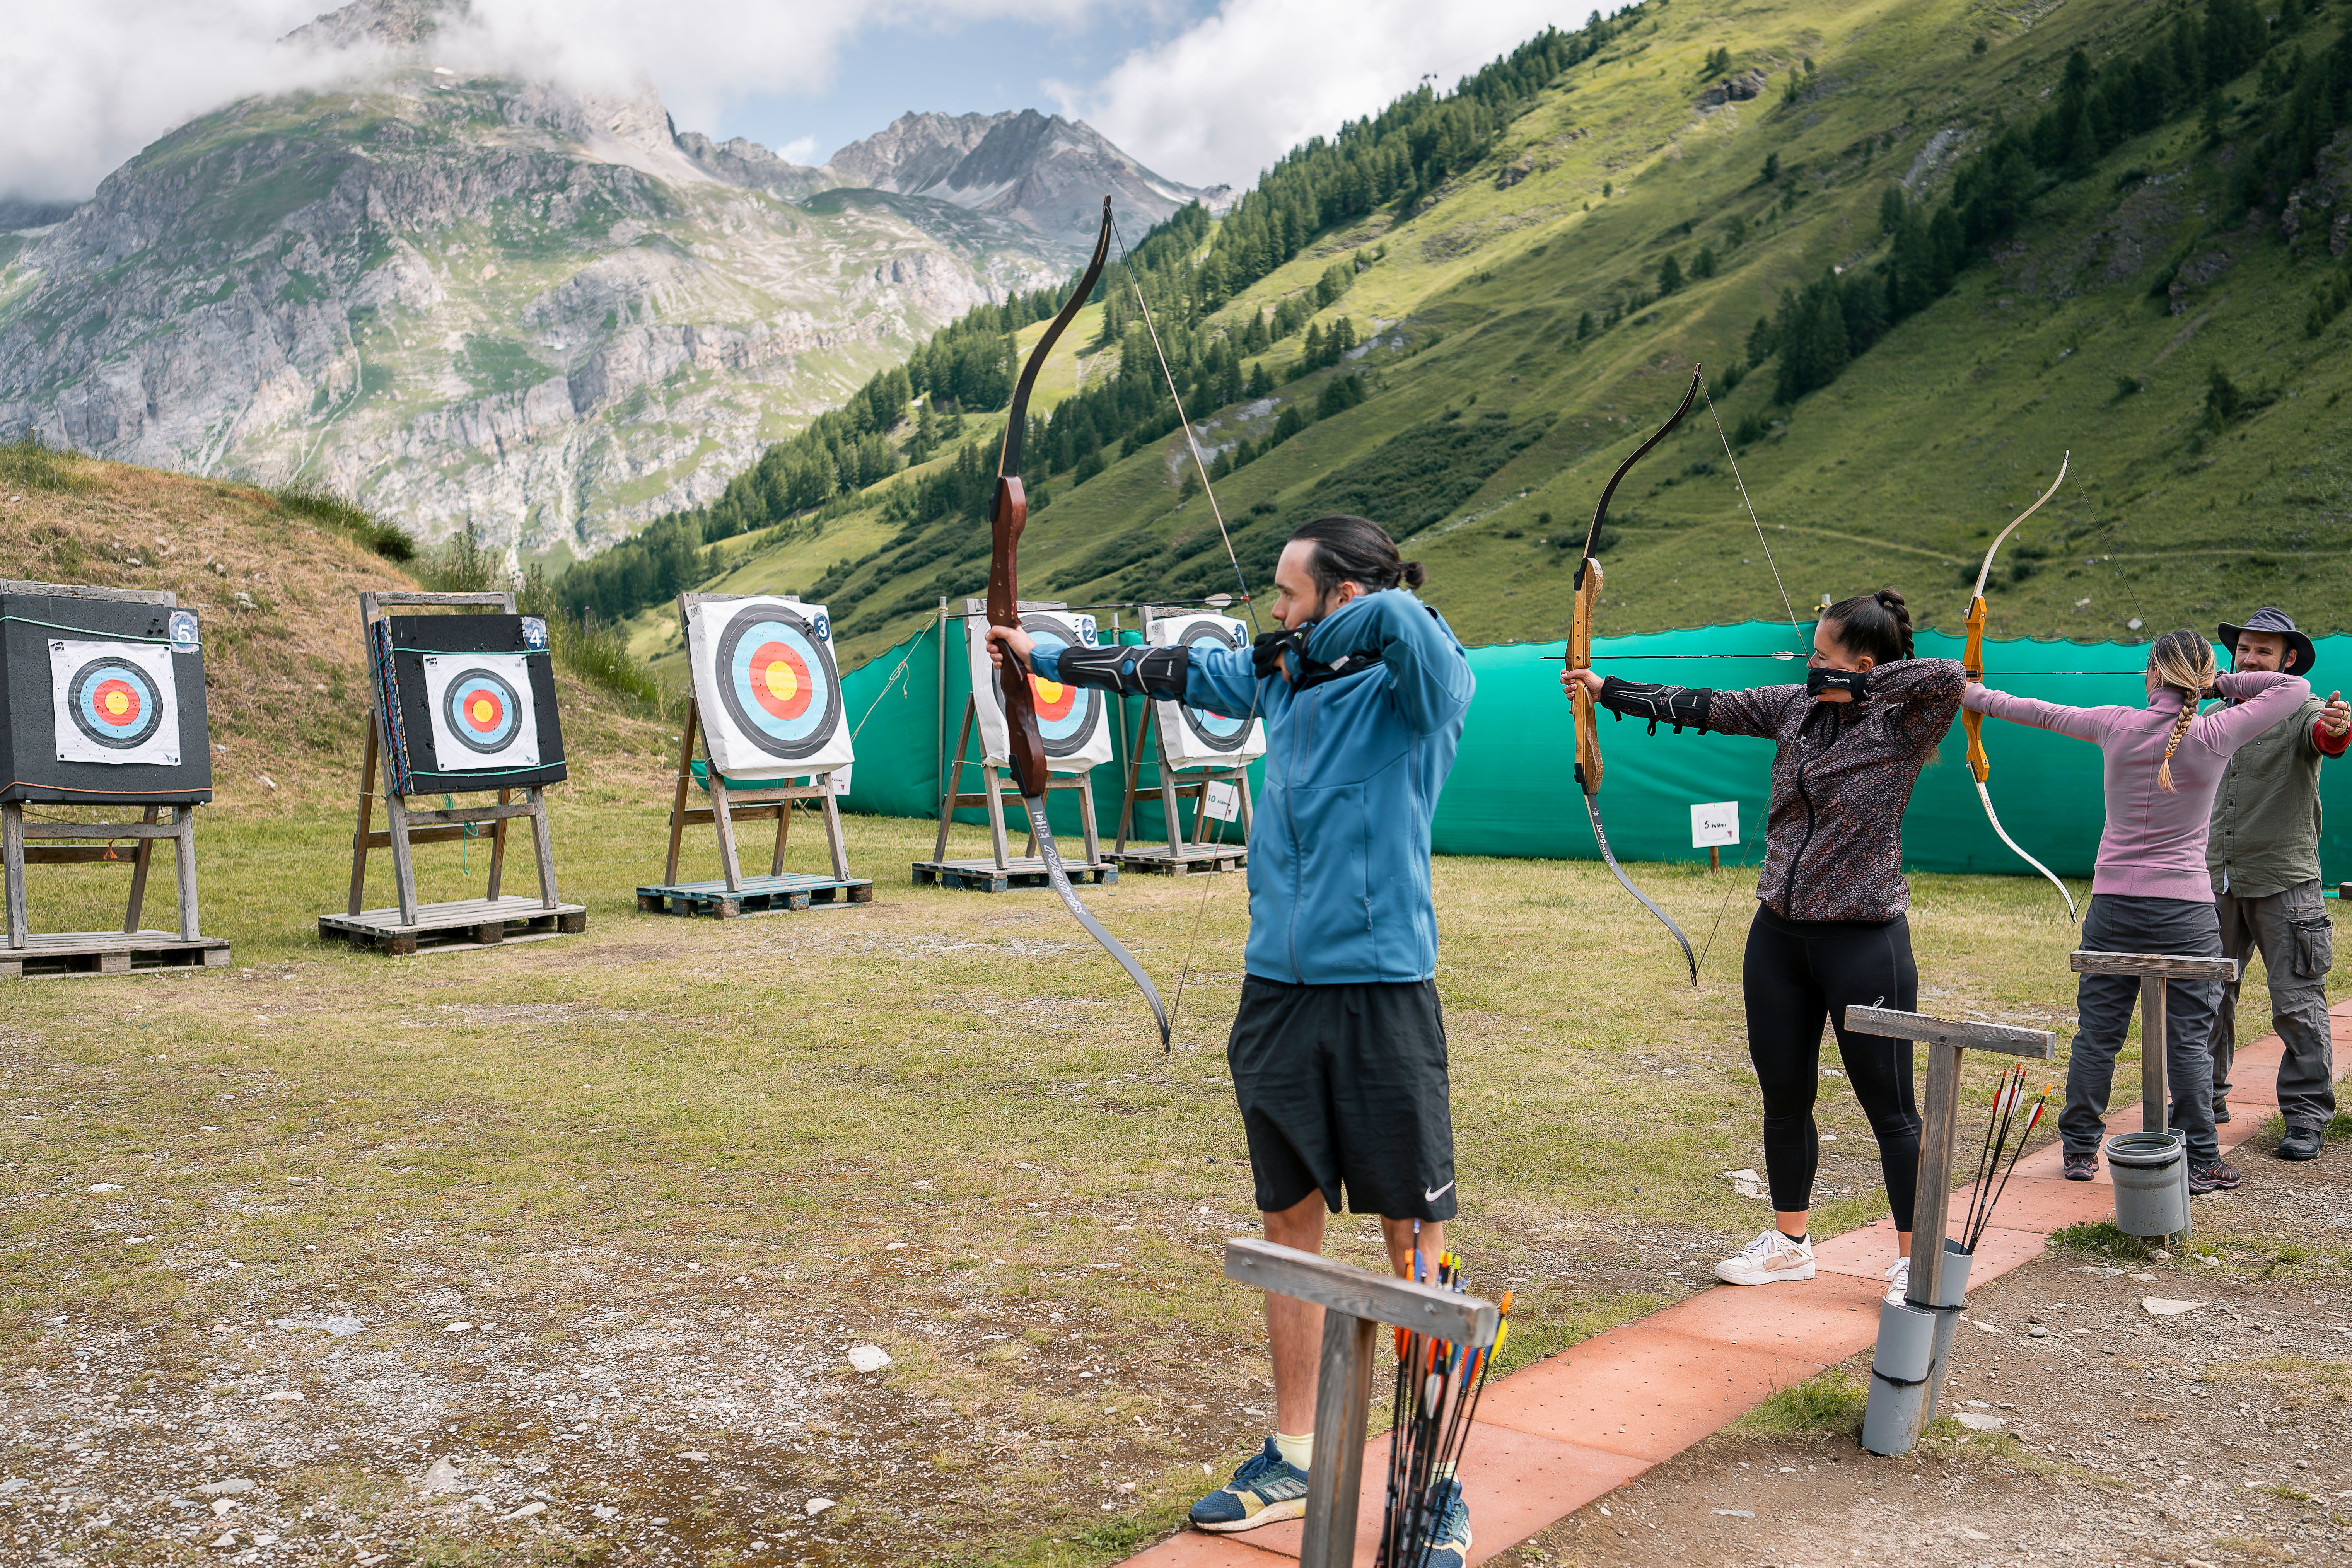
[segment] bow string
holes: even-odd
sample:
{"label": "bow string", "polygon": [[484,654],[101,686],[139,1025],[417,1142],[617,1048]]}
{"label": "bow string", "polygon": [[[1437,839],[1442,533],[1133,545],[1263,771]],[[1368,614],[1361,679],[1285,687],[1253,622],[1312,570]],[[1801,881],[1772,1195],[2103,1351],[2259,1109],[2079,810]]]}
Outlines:
{"label": "bow string", "polygon": [[[2011,533],[2054,495],[2065,477],[2071,458],[2070,451],[2062,456],[2060,471],[2048,489],[1994,538],[1980,564],[1965,622],[1967,629],[1961,662],[1969,682],[1983,682],[1983,646],[1987,617],[1986,586],[1998,550]],[[2079,918],[2070,890],[2049,868],[2017,844],[2000,821],[1989,792],[1990,762],[1982,742],[1982,714],[1963,709],[1961,720],[1967,741],[1967,761],[1987,818],[2002,842],[2053,885],[2065,901],[2070,919]]]}

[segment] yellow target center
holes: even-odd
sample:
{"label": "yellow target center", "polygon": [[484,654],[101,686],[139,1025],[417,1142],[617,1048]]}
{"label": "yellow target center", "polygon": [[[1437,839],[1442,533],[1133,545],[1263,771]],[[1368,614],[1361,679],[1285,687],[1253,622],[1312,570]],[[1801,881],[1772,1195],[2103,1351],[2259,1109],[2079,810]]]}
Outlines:
{"label": "yellow target center", "polygon": [[471,705],[472,716],[478,724],[487,725],[492,721],[495,716],[495,705],[486,697],[478,696]]}
{"label": "yellow target center", "polygon": [[104,694],[104,705],[110,715],[118,719],[125,715],[130,710],[130,702],[126,694],[119,689]]}
{"label": "yellow target center", "polygon": [[1036,677],[1035,689],[1037,699],[1048,704],[1057,704],[1063,696],[1064,684]]}
{"label": "yellow target center", "polygon": [[788,702],[797,694],[798,685],[795,672],[786,660],[779,658],[769,663],[764,673],[764,682],[770,694],[780,700]]}

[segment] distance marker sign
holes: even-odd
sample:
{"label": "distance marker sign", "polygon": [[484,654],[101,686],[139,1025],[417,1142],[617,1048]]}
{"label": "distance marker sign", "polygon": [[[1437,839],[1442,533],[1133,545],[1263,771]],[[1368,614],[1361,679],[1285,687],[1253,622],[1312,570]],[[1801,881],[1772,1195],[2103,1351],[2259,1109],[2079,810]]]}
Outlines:
{"label": "distance marker sign", "polygon": [[780,596],[703,597],[685,608],[691,678],[709,752],[722,776],[730,779],[795,777],[828,772],[855,760],[825,607]]}

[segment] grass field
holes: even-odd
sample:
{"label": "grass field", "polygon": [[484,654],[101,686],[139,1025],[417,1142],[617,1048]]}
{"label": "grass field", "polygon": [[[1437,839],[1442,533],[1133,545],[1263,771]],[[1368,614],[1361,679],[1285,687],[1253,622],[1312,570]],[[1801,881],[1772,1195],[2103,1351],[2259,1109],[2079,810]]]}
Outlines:
{"label": "grass field", "polygon": [[[16,1474],[100,1430],[126,1495],[247,1457],[276,1468],[289,1542],[338,1533],[434,1562],[490,1561],[518,1542],[740,1563],[754,1538],[821,1562],[1103,1562],[1164,1526],[1271,1415],[1253,1299],[1218,1275],[1222,1238],[1255,1224],[1245,1157],[1220,1049],[1238,990],[1244,888],[1129,879],[1087,900],[1171,993],[1190,962],[1173,1054],[1160,1055],[1139,999],[1045,894],[960,895],[907,886],[929,824],[851,818],[852,864],[878,885],[872,905],[719,924],[635,914],[632,889],[658,873],[659,806],[608,788],[559,803],[555,842],[566,895],[592,910],[586,936],[391,961],[319,945],[310,922],[341,900],[348,817],[218,814],[200,825],[207,930],[236,942],[232,972],[16,984],[6,992],[0,1273]],[[1761,1163],[1736,982],[1748,880],[1682,867],[1633,872],[1712,952],[1695,993],[1669,943],[1595,865],[1442,858],[1435,867],[1467,1252],[1475,1285],[1519,1292],[1511,1360],[1541,1355],[1704,1283],[1708,1263],[1766,1222],[1721,1173]],[[1914,880],[1925,1009],[2065,1028],[2072,933],[2038,880],[1924,877]],[[1866,1126],[1838,1079],[1824,1079],[1822,1230],[1866,1220],[1883,1202]],[[79,867],[36,881],[37,926],[104,925],[121,880]],[[449,1458],[481,1508],[407,1491],[433,1458]],[[428,897],[459,893],[457,847],[427,849]],[[1339,1253],[1371,1262],[1373,1229],[1357,1219],[1336,1227]],[[349,1342],[296,1326],[334,1312],[368,1325]],[[852,1343],[882,1346],[895,1363],[869,1375],[843,1361]],[[509,1523],[509,1502],[538,1492],[553,1511]]]}

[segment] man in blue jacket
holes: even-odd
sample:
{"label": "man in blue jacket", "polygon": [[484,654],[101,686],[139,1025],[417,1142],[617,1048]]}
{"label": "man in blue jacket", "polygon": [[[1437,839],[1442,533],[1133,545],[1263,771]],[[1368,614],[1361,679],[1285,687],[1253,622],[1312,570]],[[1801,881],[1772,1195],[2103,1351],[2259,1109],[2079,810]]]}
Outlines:
{"label": "man in blue jacket", "polygon": [[[1200,647],[1036,649],[1024,634],[996,627],[989,636],[1046,679],[1183,702],[1233,717],[1263,717],[1267,731],[1264,793],[1254,813],[1248,867],[1251,919],[1243,991],[1228,1051],[1268,1240],[1319,1252],[1327,1211],[1377,1212],[1395,1271],[1411,1276],[1416,1249],[1431,1273],[1456,1203],[1444,1032],[1433,977],[1437,945],[1430,863],[1433,811],[1455,754],[1475,684],[1463,647],[1437,612],[1413,595],[1424,574],[1378,526],[1360,517],[1329,515],[1304,524],[1286,545],[1275,573],[1276,632],[1244,650]],[[1322,1309],[1269,1295],[1266,1312],[1276,1392],[1276,1431],[1226,1484],[1192,1507],[1192,1522],[1206,1531],[1238,1531],[1303,1514],[1312,1448]],[[1460,1568],[1472,1539],[1456,1482],[1431,1568]]]}

